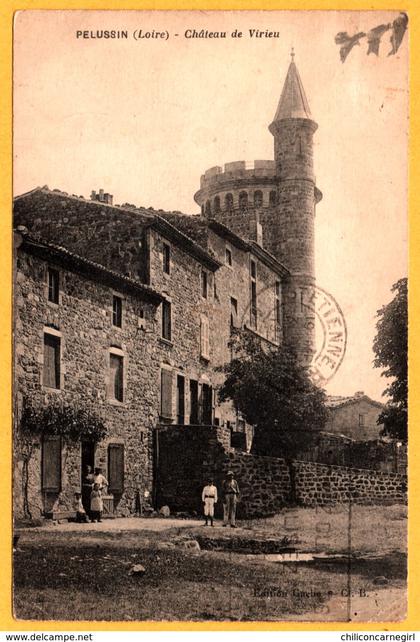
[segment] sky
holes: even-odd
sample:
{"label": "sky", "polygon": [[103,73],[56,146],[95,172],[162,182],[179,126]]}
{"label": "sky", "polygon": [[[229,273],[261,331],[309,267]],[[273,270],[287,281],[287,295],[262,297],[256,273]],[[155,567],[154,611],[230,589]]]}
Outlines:
{"label": "sky", "polygon": [[[316,283],[337,299],[346,320],[348,334],[346,355],[338,372],[327,386],[327,393],[349,395],[360,390],[379,401],[387,382],[372,365],[376,311],[392,299],[391,285],[407,274],[407,142],[408,120],[408,35],[395,56],[389,56],[389,31],[383,38],[378,57],[367,53],[366,39],[353,49],[343,65],[334,38],[337,32],[355,33],[394,21],[398,12],[355,12],[264,11],[258,12],[25,11],[16,13],[14,47],[14,195],[45,185],[88,198],[92,190],[102,188],[114,195],[114,203],[130,202],[140,206],[199,213],[192,196],[199,188],[200,175],[210,167],[237,160],[273,159],[273,139],[267,128],[273,119],[289,63],[292,46],[314,121],[320,125],[314,139],[314,162],[317,184],[324,195],[316,210]],[[129,39],[76,38],[77,31],[107,30],[129,30]],[[227,39],[185,38],[187,29],[227,31]],[[133,38],[139,30],[167,32],[168,38]],[[250,29],[278,32],[279,38],[250,38]],[[242,39],[230,36],[234,30],[243,32]]]}

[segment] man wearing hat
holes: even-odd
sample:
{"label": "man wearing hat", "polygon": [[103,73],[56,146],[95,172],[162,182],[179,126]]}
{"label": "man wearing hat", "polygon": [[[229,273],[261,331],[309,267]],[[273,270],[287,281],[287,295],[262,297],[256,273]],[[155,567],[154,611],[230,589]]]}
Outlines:
{"label": "man wearing hat", "polygon": [[223,483],[224,505],[224,515],[223,526],[227,526],[228,522],[232,528],[236,528],[235,517],[236,519],[236,507],[239,496],[239,489],[238,484],[234,478],[234,475],[232,471],[227,471],[226,479]]}
{"label": "man wearing hat", "polygon": [[214,484],[213,479],[209,477],[207,484],[203,489],[202,494],[202,499],[204,506],[205,526],[209,526],[208,525],[209,518],[211,526],[214,526],[213,519],[214,521],[214,504],[218,502],[217,488]]}

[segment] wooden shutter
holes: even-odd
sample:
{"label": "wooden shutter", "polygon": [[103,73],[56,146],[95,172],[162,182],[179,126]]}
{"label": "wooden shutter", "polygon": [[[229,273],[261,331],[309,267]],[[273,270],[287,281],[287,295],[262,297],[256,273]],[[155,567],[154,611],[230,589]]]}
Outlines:
{"label": "wooden shutter", "polygon": [[45,492],[53,492],[57,493],[61,491],[61,438],[58,436],[49,436],[44,438],[42,444],[42,490]]}
{"label": "wooden shutter", "polygon": [[44,335],[44,355],[43,378],[43,385],[49,387],[58,389],[60,386],[60,337],[46,333]]}
{"label": "wooden shutter", "polygon": [[168,419],[172,419],[172,398],[173,376],[171,371],[166,369],[161,369],[161,416]]}
{"label": "wooden shutter", "polygon": [[201,347],[201,356],[209,360],[209,321],[206,316],[202,316],[201,319],[200,331]]}
{"label": "wooden shutter", "polygon": [[122,494],[124,490],[124,444],[109,444],[108,449],[108,473],[109,491],[113,494]]}
{"label": "wooden shutter", "polygon": [[119,355],[114,354],[110,353],[110,389],[111,397],[119,401],[123,402],[123,357]]}

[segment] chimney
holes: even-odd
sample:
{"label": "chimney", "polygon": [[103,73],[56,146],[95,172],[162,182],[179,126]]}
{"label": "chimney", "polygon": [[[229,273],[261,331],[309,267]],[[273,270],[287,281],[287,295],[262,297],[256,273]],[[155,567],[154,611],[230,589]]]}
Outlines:
{"label": "chimney", "polygon": [[359,398],[359,397],[363,397],[365,395],[364,391],[356,391],[354,395],[354,397]]}

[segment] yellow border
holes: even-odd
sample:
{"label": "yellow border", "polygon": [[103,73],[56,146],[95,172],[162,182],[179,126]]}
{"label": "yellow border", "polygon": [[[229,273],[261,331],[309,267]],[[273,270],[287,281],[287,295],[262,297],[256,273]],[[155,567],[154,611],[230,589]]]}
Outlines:
{"label": "yellow border", "polygon": [[[420,526],[420,474],[415,471],[416,455],[420,450],[420,384],[420,368],[416,366],[415,359],[419,352],[420,332],[415,323],[420,316],[419,284],[420,276],[420,27],[420,0],[405,0],[404,7],[392,0],[274,0],[151,0],[87,0],[0,0],[0,212],[0,271],[2,283],[0,290],[0,354],[1,372],[0,395],[0,502],[2,523],[0,543],[0,631],[15,630],[19,631],[32,630],[54,631],[65,630],[121,630],[134,631],[195,630],[218,631],[222,630],[337,631],[377,630],[406,631],[420,630],[420,582],[415,579],[420,566],[419,530]],[[222,10],[282,10],[404,10],[409,14],[410,66],[410,163],[409,169],[410,187],[409,203],[410,223],[409,317],[410,321],[409,348],[410,410],[409,531],[409,559],[408,618],[400,623],[263,623],[198,623],[64,622],[14,621],[11,616],[11,521],[8,517],[11,513],[11,251],[12,173],[12,34],[13,12],[19,9],[97,9]]]}

